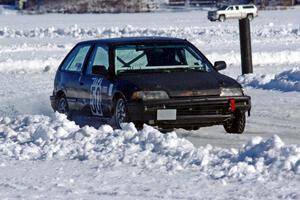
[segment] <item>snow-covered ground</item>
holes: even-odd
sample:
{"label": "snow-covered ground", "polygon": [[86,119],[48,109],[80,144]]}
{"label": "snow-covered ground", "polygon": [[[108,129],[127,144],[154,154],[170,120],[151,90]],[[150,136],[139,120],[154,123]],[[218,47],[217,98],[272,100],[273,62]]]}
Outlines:
{"label": "snow-covered ground", "polygon": [[[20,15],[8,12],[0,12],[0,199],[79,199],[210,199],[300,199],[300,100],[300,8],[289,10],[260,12],[259,17],[251,23],[254,75],[240,76],[240,64],[238,22],[234,20],[223,23],[209,22],[204,11],[148,13],[138,14],[64,15]],[[163,134],[146,125],[142,131],[136,131],[133,124],[129,124],[122,130],[113,130],[106,125],[97,130],[91,127],[80,128],[60,115],[54,114],[50,106],[49,97],[52,91],[54,74],[57,67],[66,54],[76,42],[87,39],[142,35],[170,36],[186,38],[197,46],[211,61],[224,60],[228,63],[228,67],[223,73],[232,76],[245,86],[247,92],[252,98],[253,107],[244,135],[227,135],[221,126],[202,128],[196,131],[188,131],[180,129],[168,134]]]}

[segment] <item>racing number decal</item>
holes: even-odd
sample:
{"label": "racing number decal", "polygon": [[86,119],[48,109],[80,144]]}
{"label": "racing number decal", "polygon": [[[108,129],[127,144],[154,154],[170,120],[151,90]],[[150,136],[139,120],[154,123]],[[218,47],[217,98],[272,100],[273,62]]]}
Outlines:
{"label": "racing number decal", "polygon": [[102,108],[101,103],[102,105],[102,84],[103,78],[93,78],[93,82],[90,89],[90,105],[91,111],[93,115],[102,116],[103,116]]}

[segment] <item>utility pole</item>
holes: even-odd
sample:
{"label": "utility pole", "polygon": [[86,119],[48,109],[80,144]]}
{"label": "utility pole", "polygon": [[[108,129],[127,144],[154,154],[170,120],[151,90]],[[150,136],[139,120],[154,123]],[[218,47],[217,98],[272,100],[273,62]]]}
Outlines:
{"label": "utility pole", "polygon": [[[257,16],[257,11],[256,9],[256,13],[249,13],[248,12],[247,17],[241,19],[240,17],[236,16],[234,18],[239,20],[239,26],[240,42],[241,62],[242,72],[243,76],[245,74],[253,73],[252,55],[251,40],[250,21],[251,20],[255,17]],[[208,19],[213,20],[215,19],[210,19],[210,18]],[[266,0],[262,0],[260,1],[264,1]],[[254,6],[251,7],[255,8]],[[213,13],[216,12],[215,10]],[[257,0],[252,0],[255,1]]]}
{"label": "utility pole", "polygon": [[240,41],[241,61],[242,67],[242,74],[244,74],[253,73],[252,56],[251,41],[250,22],[248,18],[243,18],[245,19],[239,19],[239,23]]}

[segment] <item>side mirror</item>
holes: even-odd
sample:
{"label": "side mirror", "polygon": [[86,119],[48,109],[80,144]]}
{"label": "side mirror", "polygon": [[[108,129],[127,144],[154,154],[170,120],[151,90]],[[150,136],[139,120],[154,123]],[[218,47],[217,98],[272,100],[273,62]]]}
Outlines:
{"label": "side mirror", "polygon": [[92,73],[96,75],[107,75],[108,73],[108,71],[105,66],[101,65],[94,65],[92,68]]}
{"label": "side mirror", "polygon": [[222,61],[216,61],[214,64],[214,68],[218,71],[226,69],[226,65],[227,67],[226,62]]}

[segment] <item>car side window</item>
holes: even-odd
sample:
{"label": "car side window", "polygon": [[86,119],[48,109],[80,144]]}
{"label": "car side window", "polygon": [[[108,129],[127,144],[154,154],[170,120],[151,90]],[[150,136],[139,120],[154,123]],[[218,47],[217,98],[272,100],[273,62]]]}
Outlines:
{"label": "car side window", "polygon": [[100,66],[104,66],[107,70],[109,67],[109,59],[108,48],[103,46],[96,46],[93,52],[89,62],[88,65],[87,69],[86,74],[92,74],[92,70],[93,66],[97,65]]}
{"label": "car side window", "polygon": [[194,55],[196,54],[190,50],[185,49],[185,55],[187,63],[190,67],[200,68],[199,69],[201,70],[210,71],[210,68],[208,63],[204,59],[200,59],[202,58]]}
{"label": "car side window", "polygon": [[231,5],[230,8],[229,6],[227,10],[233,10],[233,7]]}
{"label": "car side window", "polygon": [[236,10],[239,10],[239,7],[237,6],[235,6]]}
{"label": "car side window", "polygon": [[193,56],[189,51],[185,49],[185,53],[186,59],[188,65],[194,67],[199,67],[200,63],[201,65],[201,60],[198,59]]}
{"label": "car side window", "polygon": [[89,50],[91,46],[90,44],[86,44],[84,45],[78,45],[69,55],[64,62],[61,69],[66,71],[75,72],[79,72],[81,71],[86,57]]}

